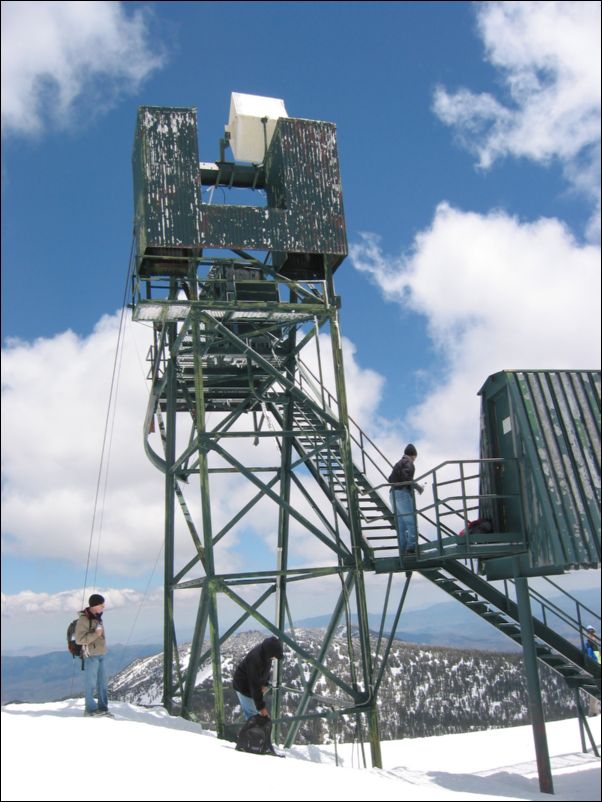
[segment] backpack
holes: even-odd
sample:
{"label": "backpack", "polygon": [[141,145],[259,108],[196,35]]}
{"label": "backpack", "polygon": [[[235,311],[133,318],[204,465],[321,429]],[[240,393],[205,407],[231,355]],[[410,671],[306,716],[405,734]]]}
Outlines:
{"label": "backpack", "polygon": [[[84,665],[83,660],[86,655],[84,646],[77,644],[75,638],[75,631],[77,623],[79,619],[77,618],[69,624],[66,635],[67,637],[67,647],[73,658],[79,657],[82,662],[82,670],[84,670]],[[91,629],[91,624],[89,621],[89,626]]]}
{"label": "backpack", "polygon": [[82,646],[76,643],[75,638],[75,631],[78,619],[74,619],[69,625],[67,631],[67,646],[68,650],[74,658],[77,657],[81,657]]}
{"label": "backpack", "polygon": [[[479,518],[476,520],[468,523],[467,529],[470,534],[488,534],[493,532],[493,528],[491,520],[487,518]],[[466,530],[462,530],[458,535],[463,536],[466,534]]]}
{"label": "backpack", "polygon": [[270,717],[257,714],[248,719],[239,732],[236,744],[236,750],[256,754],[275,754],[271,741],[271,733],[272,723]]}

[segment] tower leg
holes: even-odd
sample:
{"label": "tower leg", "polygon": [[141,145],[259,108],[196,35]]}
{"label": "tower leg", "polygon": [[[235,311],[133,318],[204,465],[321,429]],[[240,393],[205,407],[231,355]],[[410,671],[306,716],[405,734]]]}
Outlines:
{"label": "tower leg", "polygon": [[577,709],[582,748],[582,752],[586,753],[588,751],[585,740],[585,733],[586,731],[593,752],[596,757],[600,757],[596,744],[587,720],[580,696],[580,691],[578,687],[575,690],[576,705]]}
{"label": "tower leg", "polygon": [[[176,478],[170,469],[175,461],[176,395],[176,372],[173,357],[167,365],[166,406],[165,456],[167,470],[165,474],[165,543],[164,566],[164,650],[163,673],[163,705],[171,715],[173,706],[173,665],[174,655],[173,588],[174,554],[175,485]],[[169,324],[168,337],[170,344],[175,337],[175,324]]]}
{"label": "tower leg", "polygon": [[344,373],[342,345],[332,271],[325,257],[324,263],[327,291],[333,312],[330,321],[332,354],[338,403],[338,414],[341,425],[340,451],[345,475],[350,524],[350,530],[356,577],[355,585],[359,635],[364,685],[364,689],[370,696],[368,720],[372,765],[382,769],[382,756],[381,752],[376,701],[373,697],[373,680],[369,622],[362,564],[362,535],[359,517],[359,505],[353,470],[346,388]]}
{"label": "tower leg", "polygon": [[541,792],[553,794],[554,792],[545,726],[545,722],[537,664],[537,660],[527,578],[518,576],[515,580],[520,623],[524,665],[526,674],[530,713],[533,730],[540,788]]}

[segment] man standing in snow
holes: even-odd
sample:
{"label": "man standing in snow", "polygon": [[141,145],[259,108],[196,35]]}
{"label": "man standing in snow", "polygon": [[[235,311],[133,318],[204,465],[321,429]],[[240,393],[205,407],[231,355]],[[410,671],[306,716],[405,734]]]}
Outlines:
{"label": "man standing in snow", "polygon": [[92,594],[89,598],[89,606],[80,612],[75,631],[75,639],[77,644],[82,646],[82,653],[84,660],[85,716],[112,716],[108,709],[107,680],[104,661],[106,652],[106,640],[102,616],[105,604],[105,598],[99,594]]}
{"label": "man standing in snow", "polygon": [[233,687],[236,692],[245,718],[249,720],[253,715],[270,716],[263,696],[268,691],[272,668],[272,659],[283,659],[283,646],[280,640],[274,636],[266,639],[260,644],[252,648],[238,665],[233,675]]}

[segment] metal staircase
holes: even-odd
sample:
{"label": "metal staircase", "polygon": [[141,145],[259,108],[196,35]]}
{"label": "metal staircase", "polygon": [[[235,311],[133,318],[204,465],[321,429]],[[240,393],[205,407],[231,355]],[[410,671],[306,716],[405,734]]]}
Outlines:
{"label": "metal staircase", "polygon": [[[222,139],[219,164],[200,167],[195,108],[140,107],[133,153],[136,243],[132,287],[133,320],[152,324],[151,388],[144,426],[144,448],[150,460],[164,475],[164,626],[163,699],[167,709],[190,717],[196,678],[202,661],[211,656],[218,737],[226,732],[220,645],[251,616],[315,669],[301,701],[287,738],[292,738],[319,673],[341,688],[358,719],[366,717],[373,766],[382,767],[377,708],[378,687],[388,660],[384,654],[377,676],[370,636],[365,573],[388,573],[387,597],[396,572],[416,570],[513,639],[520,637],[516,626],[518,601],[525,668],[542,791],[553,790],[535,657],[545,661],[578,688],[599,693],[600,667],[585,665],[581,651],[531,612],[527,576],[600,565],[599,496],[600,374],[595,371],[504,371],[490,376],[482,389],[482,456],[500,458],[439,466],[432,473],[433,503],[417,512],[421,535],[414,562],[400,561],[392,513],[380,489],[388,485],[390,462],[349,417],[340,324],[333,274],[348,253],[334,124],[281,116],[268,145],[263,114],[252,124],[263,127],[265,170],[225,161]],[[339,578],[342,585],[318,656],[308,654],[294,634],[292,582],[320,580],[327,576]],[[243,570],[227,574],[223,537],[244,530],[260,535],[251,518],[265,498],[274,503],[264,522],[276,539],[274,549],[260,548]],[[355,597],[359,657],[350,657],[351,685],[331,672],[324,661],[343,611],[351,644],[350,592]],[[197,594],[198,607],[187,668],[178,665],[175,591]],[[200,186],[266,190],[267,206],[202,203]],[[315,565],[311,554],[301,554],[302,567],[293,567],[292,523],[329,549],[327,565]],[[252,497],[236,498],[225,516],[212,514],[224,486],[222,474],[236,474]],[[476,573],[472,560],[487,568],[489,578],[516,576],[516,602]],[[320,355],[321,337],[330,344],[334,396],[325,388]],[[319,378],[298,358],[312,340],[316,345]],[[475,509],[492,522],[487,533],[468,526]],[[223,631],[224,599],[239,611],[239,618]],[[185,517],[183,544],[175,519],[177,504]],[[274,593],[275,613],[267,617],[259,609]],[[395,616],[398,621],[411,579],[407,576]],[[316,500],[308,472],[325,494]],[[261,445],[251,462],[246,444]],[[206,656],[201,653],[206,632],[211,646]],[[459,474],[450,480],[443,475],[451,465]],[[201,514],[192,516],[185,491]],[[275,694],[275,718],[279,719],[280,693]],[[523,468],[531,484],[521,486]],[[160,437],[151,436],[158,418]],[[536,513],[527,527],[526,511]]]}
{"label": "metal staircase", "polygon": [[[518,605],[512,597],[513,581],[505,580],[503,593],[478,574],[478,561],[473,559],[460,560],[424,549],[425,556],[402,565],[399,558],[393,512],[375,488],[384,486],[382,479],[392,466],[376,445],[350,417],[351,438],[356,448],[353,471],[358,493],[366,566],[378,573],[415,570],[516,643],[521,644]],[[541,618],[532,615],[538,659],[563,677],[569,686],[600,698],[601,675],[600,666],[587,659],[582,649],[557,632],[548,620],[552,617],[574,632],[575,640],[583,642],[584,631],[583,612],[599,626],[601,618],[557,585],[546,578],[556,593],[563,593],[576,612],[570,614],[547,600],[541,593],[529,587],[530,601],[541,609]],[[335,439],[336,430],[332,423],[335,413],[332,395],[323,390],[321,400],[324,407],[324,417],[319,416],[309,405],[297,404],[293,416],[295,429],[303,433],[294,437],[294,447],[333,504],[343,523],[349,525],[348,501],[340,452]],[[300,376],[305,378],[305,385],[316,378],[305,364],[300,363]],[[378,485],[366,476],[366,466],[371,466],[373,474],[380,475]],[[418,512],[418,520],[434,523],[427,514]],[[425,537],[419,536],[422,542],[428,542]]]}
{"label": "metal staircase", "polygon": [[[443,569],[417,569],[424,576],[444,591],[463,604],[516,643],[521,645],[521,635],[517,604],[511,597],[508,584],[503,593],[458,560],[446,563]],[[533,623],[536,639],[536,648],[538,659],[563,677],[571,688],[579,688],[600,699],[600,666],[588,660],[582,649],[562,636],[546,623],[533,615]],[[547,601],[535,589],[529,588],[531,600],[539,603],[547,614],[556,616],[572,629],[577,637],[584,631],[578,620]],[[583,609],[576,599],[565,593],[566,597],[579,609]],[[588,616],[600,619],[592,611],[588,610]]]}
{"label": "metal staircase", "polygon": [[[431,504],[417,513],[418,521],[435,527],[439,548],[433,548],[434,541],[420,534],[417,558],[400,563],[393,511],[378,491],[387,487],[387,476],[392,466],[389,460],[350,416],[350,434],[354,452],[353,477],[358,493],[364,568],[381,574],[409,570],[416,571],[516,643],[521,644],[518,608],[511,594],[512,581],[504,581],[504,593],[478,574],[478,556],[485,556],[496,548],[488,541],[471,544],[472,551],[457,559],[457,552],[465,546],[438,514],[433,521]],[[336,515],[346,528],[350,526],[348,493],[340,448],[340,433],[334,398],[304,362],[297,358],[296,394],[292,414],[292,443],[299,457],[331,503]],[[554,584],[557,593],[564,593],[576,610],[575,615],[569,615],[549,602],[533,588],[529,588],[531,602],[540,606],[543,618],[533,617],[538,659],[563,676],[568,685],[600,698],[600,666],[588,661],[582,649],[556,632],[547,619],[551,614],[572,631],[578,641],[583,639],[582,604]],[[243,398],[250,381],[261,390],[262,398],[274,400],[263,404],[262,409],[271,413],[284,430],[284,395],[273,388],[273,379],[263,371],[255,371],[251,376],[247,366],[233,354],[228,361],[228,371],[222,363],[214,385],[208,367],[208,396],[218,411]],[[181,403],[191,403],[193,372],[187,336],[177,357]],[[460,522],[479,506],[473,497],[462,500],[462,513],[453,510],[446,499],[440,500],[446,514],[455,515]],[[507,554],[521,548],[520,544],[498,533],[490,536],[498,541],[497,548]],[[220,350],[214,340],[206,344],[209,357]],[[599,625],[600,617],[587,609],[588,620],[594,620]],[[352,558],[350,552],[344,549],[343,560]],[[271,361],[275,358],[265,353],[264,358]]]}

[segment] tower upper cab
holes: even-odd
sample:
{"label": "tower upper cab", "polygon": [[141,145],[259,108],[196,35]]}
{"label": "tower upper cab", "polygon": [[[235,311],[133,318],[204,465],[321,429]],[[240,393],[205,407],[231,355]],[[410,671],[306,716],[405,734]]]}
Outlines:
{"label": "tower upper cab", "polygon": [[[298,280],[323,278],[325,263],[335,270],[348,253],[335,127],[334,123],[274,116],[274,99],[235,95],[224,142],[232,138],[232,149],[244,158],[261,155],[261,147],[257,145],[257,125],[264,140],[263,158],[257,162],[225,161],[224,146],[216,163],[199,163],[196,108],[143,107],[139,109],[133,158],[138,272],[142,275],[178,273],[178,258],[198,256],[204,249],[271,252],[272,267],[285,277]],[[265,188],[268,206],[206,204],[201,202],[201,186]],[[246,128],[253,132],[252,147],[245,149]],[[251,97],[253,102],[237,102]]]}

